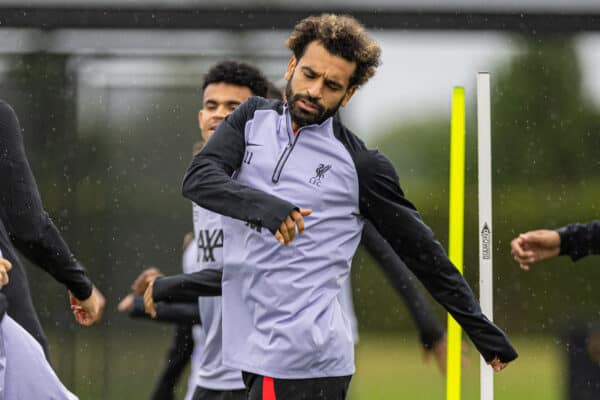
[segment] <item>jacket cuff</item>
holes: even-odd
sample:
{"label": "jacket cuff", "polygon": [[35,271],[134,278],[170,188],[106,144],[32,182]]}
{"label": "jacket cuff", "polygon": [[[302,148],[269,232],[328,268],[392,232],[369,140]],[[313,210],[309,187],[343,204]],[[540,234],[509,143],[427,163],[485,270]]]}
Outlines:
{"label": "jacket cuff", "polygon": [[560,251],[559,255],[568,255],[574,261],[584,256],[584,254],[580,254],[577,249],[576,242],[574,235],[571,234],[571,225],[566,226],[558,229],[555,231],[559,234],[560,240]]}
{"label": "jacket cuff", "polygon": [[76,281],[73,281],[68,284],[68,288],[74,296],[76,298],[81,301],[86,300],[91,296],[93,288],[93,284],[91,280],[81,265],[77,261],[77,265],[80,269],[80,275]]}
{"label": "jacket cuff", "polygon": [[299,208],[289,203],[279,207],[275,210],[265,216],[262,221],[262,225],[266,227],[273,234],[275,234],[279,228],[281,224],[294,210],[299,211]]}
{"label": "jacket cuff", "polygon": [[425,349],[430,350],[441,340],[445,337],[445,332],[441,328],[437,327],[434,331],[428,332],[422,332],[420,336],[421,341]]}

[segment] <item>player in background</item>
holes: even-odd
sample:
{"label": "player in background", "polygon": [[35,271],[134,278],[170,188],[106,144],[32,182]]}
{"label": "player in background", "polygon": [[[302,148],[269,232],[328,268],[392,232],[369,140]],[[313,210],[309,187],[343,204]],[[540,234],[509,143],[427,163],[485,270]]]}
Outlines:
{"label": "player in background", "polygon": [[[6,103],[0,100],[0,183],[3,187],[0,191],[0,225],[13,246],[31,261],[46,271],[55,279],[66,286],[71,303],[74,316],[78,323],[87,326],[94,324],[101,318],[105,303],[104,297],[94,285],[80,262],[76,259],[43,207],[37,185],[26,156],[21,129],[15,111]],[[13,266],[9,274],[11,283],[2,289],[8,300],[7,313],[39,342],[47,356],[47,341],[32,302],[28,280],[25,270],[13,252],[6,254]]]}
{"label": "player in background", "polygon": [[[228,217],[223,219],[226,247],[222,282],[223,306],[223,359],[226,366],[242,368],[249,398],[278,397],[288,399],[322,397],[330,399],[343,399],[354,370],[352,331],[338,301],[341,286],[349,275],[350,261],[360,240],[364,219],[370,221],[434,296],[463,327],[485,359],[497,372],[518,356],[505,334],[484,316],[471,290],[400,189],[396,173],[390,162],[378,152],[367,149],[361,141],[333,117],[339,107],[347,104],[357,89],[373,75],[379,62],[380,48],[351,17],[328,14],[301,20],[287,41],[293,53],[286,74],[286,103],[253,98],[239,107],[222,122],[211,139],[192,163],[184,180],[183,194],[201,206]],[[153,294],[145,294],[146,304],[151,311]],[[215,288],[206,275],[205,289]],[[279,241],[283,246],[277,247],[272,240]],[[162,279],[156,279],[154,290]]]}

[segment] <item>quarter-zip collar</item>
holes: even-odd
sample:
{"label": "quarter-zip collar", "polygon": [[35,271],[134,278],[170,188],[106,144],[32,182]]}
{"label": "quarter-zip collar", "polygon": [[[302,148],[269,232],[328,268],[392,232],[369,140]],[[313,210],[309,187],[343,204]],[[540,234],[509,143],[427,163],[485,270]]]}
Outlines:
{"label": "quarter-zip collar", "polygon": [[294,140],[295,136],[299,135],[301,131],[308,129],[322,130],[329,124],[330,124],[333,117],[328,118],[320,124],[312,124],[301,127],[297,130],[295,134],[293,128],[291,114],[288,107],[287,103],[283,103],[283,117],[285,120],[289,142],[292,143]]}
{"label": "quarter-zip collar", "polygon": [[286,131],[288,138],[288,143],[277,162],[275,169],[272,176],[272,183],[278,183],[280,179],[282,171],[294,148],[299,139],[301,132],[304,130],[313,128],[317,130],[327,129],[326,125],[331,123],[332,116],[319,124],[313,124],[301,127],[294,134],[291,118],[291,113],[290,113],[286,103],[283,107],[283,118],[285,118],[286,127]]}

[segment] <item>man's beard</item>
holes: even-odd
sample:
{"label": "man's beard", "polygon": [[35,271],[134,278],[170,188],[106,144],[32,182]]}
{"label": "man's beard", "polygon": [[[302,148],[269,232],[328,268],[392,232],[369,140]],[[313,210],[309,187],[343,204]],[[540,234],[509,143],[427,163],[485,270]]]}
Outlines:
{"label": "man's beard", "polygon": [[[319,99],[305,94],[295,93],[292,92],[291,83],[293,76],[287,82],[285,93],[288,106],[293,121],[300,127],[315,124],[319,125],[337,112],[342,103],[343,99],[333,108],[328,109],[320,103]],[[317,112],[313,114],[301,108],[297,104],[300,100],[304,100],[308,105],[317,109]]]}

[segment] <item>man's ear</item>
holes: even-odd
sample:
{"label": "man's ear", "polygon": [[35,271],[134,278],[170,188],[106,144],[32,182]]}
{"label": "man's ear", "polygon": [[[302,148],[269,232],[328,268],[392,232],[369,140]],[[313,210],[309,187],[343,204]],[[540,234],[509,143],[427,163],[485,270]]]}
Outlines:
{"label": "man's ear", "polygon": [[345,107],[352,97],[356,91],[358,87],[355,85],[354,85],[347,90],[345,95],[341,103],[341,107]]}
{"label": "man's ear", "polygon": [[201,136],[204,142],[208,141],[209,137],[205,137],[205,133],[202,129],[202,124],[201,124],[203,112],[203,109],[201,109],[198,113],[198,125],[200,130]]}
{"label": "man's ear", "polygon": [[293,74],[293,72],[297,64],[297,60],[295,56],[293,55],[292,55],[288,63],[288,66],[286,72],[284,76],[285,80],[290,80]]}

